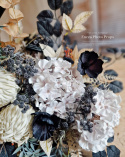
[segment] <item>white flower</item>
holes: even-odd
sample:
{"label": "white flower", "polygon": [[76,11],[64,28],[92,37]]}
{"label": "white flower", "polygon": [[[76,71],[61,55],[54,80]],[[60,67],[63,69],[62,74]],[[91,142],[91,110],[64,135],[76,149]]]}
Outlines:
{"label": "white flower", "polygon": [[[107,90],[95,89],[95,90],[97,93],[97,95],[93,97],[96,101],[94,105],[93,103],[91,106],[91,112],[87,117],[89,120],[93,122],[93,124],[92,133],[91,133],[88,131],[83,130],[80,124],[81,117],[79,116],[77,116],[78,131],[80,132],[81,136],[79,140],[79,144],[83,149],[91,151],[95,153],[99,151],[103,151],[105,148],[106,147],[108,138],[113,136],[114,132],[114,127],[118,125],[119,124],[120,114],[119,114],[121,98],[115,94],[111,91]],[[96,116],[93,116],[94,115]]]}
{"label": "white flower", "polygon": [[17,106],[13,106],[15,105],[11,104],[0,112],[0,141],[7,142],[17,143],[19,145],[24,144],[22,143],[27,142],[28,139],[33,136],[32,133],[32,128],[33,116],[30,114],[34,113],[34,111],[32,107],[24,114],[22,113],[20,108]]}
{"label": "white flower", "polygon": [[17,93],[19,89],[19,87],[16,83],[15,81],[15,77],[10,73],[3,69],[0,69],[0,107],[4,106],[11,102],[12,103],[16,98]]}
{"label": "white flower", "polygon": [[98,89],[97,94],[97,95],[93,98],[97,100],[96,101],[95,105],[92,106],[92,113],[94,110],[94,114],[95,114],[99,116],[100,116],[100,120],[106,121],[105,122],[109,125],[113,127],[114,127],[119,124],[119,117],[120,119],[119,111],[121,107],[120,106],[121,98],[122,97],[118,96],[111,91],[107,90],[102,90]]}
{"label": "white flower", "polygon": [[[83,82],[82,76],[78,73],[76,68],[72,68],[71,63],[68,62],[60,58],[59,59],[55,58],[50,59],[49,61],[44,59],[43,60],[39,60],[37,64],[38,73],[35,74],[35,76],[29,79],[29,84],[30,82],[33,86],[34,91],[37,93],[36,96],[36,105],[42,112],[46,112],[50,114],[55,114],[60,117],[63,118],[67,117],[66,116],[66,111],[71,108],[73,109],[75,100],[83,95],[85,90],[84,89],[85,86]],[[76,72],[77,73],[78,76],[76,76]]]}
{"label": "white flower", "polygon": [[91,152],[97,153],[99,151],[103,151],[105,148],[106,147],[108,138],[113,136],[114,132],[114,131],[111,126],[110,128],[105,122],[100,120],[96,120],[94,123],[93,130],[93,132],[91,133],[87,131],[82,130],[81,125],[80,127],[80,123],[81,122],[77,121],[79,130],[77,131],[81,132],[81,136],[79,141],[79,145],[84,149],[88,151],[93,151]]}

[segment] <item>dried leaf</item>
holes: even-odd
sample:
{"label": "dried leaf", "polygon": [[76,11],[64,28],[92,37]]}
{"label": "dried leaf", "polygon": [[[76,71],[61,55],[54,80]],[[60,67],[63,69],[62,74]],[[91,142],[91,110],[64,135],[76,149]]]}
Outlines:
{"label": "dried leaf", "polygon": [[23,19],[24,16],[22,12],[21,11],[16,9],[10,8],[9,10],[9,14],[12,19],[16,19],[18,21],[22,19]]}
{"label": "dried leaf", "polygon": [[4,8],[9,8],[11,5],[11,0],[6,1],[8,0],[0,0],[0,6]]}
{"label": "dried leaf", "polygon": [[20,33],[22,34],[18,34],[17,36],[14,36],[14,38],[25,38],[29,36],[29,34],[25,33]]}
{"label": "dried leaf", "polygon": [[13,6],[19,3],[21,1],[19,0],[0,0],[0,6],[4,8],[8,8],[12,6],[11,5]]}
{"label": "dried leaf", "polygon": [[71,31],[73,23],[71,18],[65,14],[63,14],[62,24],[64,29],[67,30]]}
{"label": "dried leaf", "polygon": [[72,53],[72,58],[73,60],[75,65],[77,65],[79,56],[78,49],[77,45],[76,45]]}
{"label": "dried leaf", "polygon": [[56,52],[56,57],[59,58],[63,58],[64,56],[64,47],[61,45]]}
{"label": "dried leaf", "polygon": [[84,48],[85,49],[81,49],[79,52],[79,57],[80,55],[80,54],[86,51],[90,51],[89,52],[93,50],[94,49],[90,49]]}
{"label": "dried leaf", "polygon": [[78,143],[79,135],[78,131],[76,130],[71,130],[67,132],[66,136],[68,144],[69,149],[69,153],[74,153],[78,151],[80,149],[81,149]]}
{"label": "dried leaf", "polygon": [[40,145],[41,147],[48,157],[50,157],[50,155],[52,148],[53,141],[50,137],[48,140],[44,141],[40,141]]}
{"label": "dried leaf", "polygon": [[54,50],[52,50],[54,49],[49,46],[42,44],[40,44],[40,46],[43,52],[44,56],[49,57],[53,57],[51,58],[55,57],[56,54]]}
{"label": "dried leaf", "polygon": [[12,1],[12,5],[14,5],[18,4],[21,0],[10,0]]}
{"label": "dried leaf", "polygon": [[81,25],[86,22],[93,12],[91,11],[86,11],[88,12],[83,12],[78,15],[75,19],[74,23],[75,27],[77,25]]}
{"label": "dried leaf", "polygon": [[79,33],[87,29],[82,25],[75,25],[72,30],[73,33]]}
{"label": "dried leaf", "polygon": [[5,33],[7,33],[12,36],[14,37],[18,35],[19,31],[19,29],[17,25],[18,24],[15,24],[10,22],[8,23],[3,25],[3,26],[7,26],[8,27],[4,27],[3,30],[7,32]]}

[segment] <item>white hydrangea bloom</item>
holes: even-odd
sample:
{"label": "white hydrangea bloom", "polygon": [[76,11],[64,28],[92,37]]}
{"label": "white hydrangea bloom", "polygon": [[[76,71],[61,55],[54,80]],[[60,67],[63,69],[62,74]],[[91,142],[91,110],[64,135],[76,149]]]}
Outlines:
{"label": "white hydrangea bloom", "polygon": [[[106,147],[108,138],[113,136],[114,134],[114,127],[118,125],[119,124],[120,114],[119,114],[121,98],[115,94],[111,91],[107,90],[96,89],[98,95],[94,96],[94,99],[96,99],[96,103],[91,105],[91,113],[86,117],[92,121],[93,121],[93,132],[91,133],[88,131],[84,131],[80,125],[80,117],[77,117],[78,120],[77,121],[78,131],[80,132],[81,136],[79,140],[79,145],[84,149],[96,153],[99,151],[103,151],[105,148]],[[92,116],[93,114],[96,115],[97,118],[94,119]]]}
{"label": "white hydrangea bloom", "polygon": [[0,69],[0,107],[4,106],[11,102],[12,103],[16,98],[17,93],[19,89],[19,87],[16,83],[15,81],[15,77],[10,73],[3,69]]}
{"label": "white hydrangea bloom", "polygon": [[108,138],[113,136],[114,132],[113,128],[108,126],[104,121],[100,120],[96,120],[94,123],[93,130],[93,132],[91,133],[87,131],[82,130],[81,125],[80,127],[80,123],[78,120],[78,126],[79,130],[77,131],[81,132],[81,136],[79,141],[79,145],[84,149],[88,151],[91,151],[97,153],[99,151],[103,151],[105,148],[106,147]]}
{"label": "white hydrangea bloom", "polygon": [[72,67],[70,63],[60,58],[59,59],[55,58],[54,58],[50,60],[49,61],[45,59],[41,60],[38,61],[36,68],[38,69],[38,73],[35,74],[35,76],[29,79],[29,84],[30,82],[33,86],[34,91],[37,93],[36,98],[36,106],[39,107],[40,110],[46,112],[50,114],[55,114],[60,117],[63,118],[65,118],[66,114],[66,110],[74,107],[74,103],[76,99],[77,98],[84,94],[84,88],[85,86],[82,77],[78,72],[77,74],[77,69]]}
{"label": "white hydrangea bloom", "polygon": [[121,107],[120,106],[121,98],[122,97],[118,96],[111,91],[107,90],[102,90],[98,89],[97,94],[97,95],[93,98],[97,100],[96,104],[92,106],[92,112],[97,115],[100,116],[100,120],[102,120],[106,122],[106,123],[112,127],[114,127],[118,125],[119,123],[120,116],[119,111]]}

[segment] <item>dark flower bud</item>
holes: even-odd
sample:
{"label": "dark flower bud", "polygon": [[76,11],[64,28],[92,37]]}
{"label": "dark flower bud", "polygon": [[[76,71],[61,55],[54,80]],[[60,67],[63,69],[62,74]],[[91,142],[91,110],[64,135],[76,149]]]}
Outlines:
{"label": "dark flower bud", "polygon": [[52,135],[53,137],[53,133],[56,128],[58,128],[58,125],[60,121],[60,118],[56,117],[58,116],[47,114],[49,113],[42,112],[39,112],[35,113],[35,115],[33,123],[33,136],[37,139],[41,141],[45,141],[51,137]]}

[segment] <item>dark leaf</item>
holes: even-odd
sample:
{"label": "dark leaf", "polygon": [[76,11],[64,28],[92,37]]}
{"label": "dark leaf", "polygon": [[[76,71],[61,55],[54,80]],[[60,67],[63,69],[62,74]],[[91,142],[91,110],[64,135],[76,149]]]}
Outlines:
{"label": "dark leaf", "polygon": [[103,59],[107,61],[106,63],[110,62],[111,60],[111,58],[109,57],[103,56]]}
{"label": "dark leaf", "polygon": [[123,83],[120,81],[116,81],[118,80],[111,82],[108,87],[109,87],[109,89],[115,93],[118,93],[122,91],[123,89]]}
{"label": "dark leaf", "polygon": [[25,48],[28,50],[37,51],[38,52],[42,52],[41,48],[33,44],[27,44],[29,45]]}
{"label": "dark leaf", "polygon": [[110,146],[108,146],[107,149],[107,153],[108,157],[120,157],[120,151],[116,146],[112,145]]}
{"label": "dark leaf", "polygon": [[57,20],[54,26],[53,31],[54,35],[57,37],[59,37],[62,33],[62,29],[63,31],[61,23],[59,23],[61,22]]}
{"label": "dark leaf", "polygon": [[74,62],[71,58],[65,57],[63,59],[71,63],[72,64],[74,64]]}
{"label": "dark leaf", "polygon": [[49,6],[52,10],[56,10],[60,8],[63,2],[63,0],[48,0],[48,4]]}
{"label": "dark leaf", "polygon": [[107,48],[107,51],[113,53],[117,53],[119,51],[118,48]]}
{"label": "dark leaf", "polygon": [[68,36],[64,36],[64,40],[66,43],[66,45],[70,45],[71,43],[70,37],[67,35]]}
{"label": "dark leaf", "polygon": [[43,26],[42,26],[40,22],[38,20],[37,24],[37,28],[40,35],[45,36],[50,36],[50,35]]}
{"label": "dark leaf", "polygon": [[92,157],[107,157],[105,150],[104,151],[100,151],[97,153],[92,153]]}
{"label": "dark leaf", "polygon": [[114,141],[114,137],[115,136],[111,137],[107,140],[108,143],[112,143]]}
{"label": "dark leaf", "polygon": [[124,53],[125,53],[125,49],[121,49],[121,52]]}
{"label": "dark leaf", "polygon": [[37,23],[37,27],[39,34],[43,36],[48,36],[46,37],[51,36],[53,35],[53,28],[51,24],[47,21],[38,21]]}
{"label": "dark leaf", "polygon": [[0,149],[1,149],[0,153],[0,157],[17,157],[17,155],[16,154],[12,155],[15,149],[15,146],[11,146],[13,145],[10,143],[5,143],[4,145],[0,145]]}
{"label": "dark leaf", "polygon": [[125,57],[125,49],[121,49],[121,50],[123,57],[124,59]]}
{"label": "dark leaf", "polygon": [[42,11],[38,14],[37,18],[39,21],[46,20],[49,22],[52,22],[53,18],[53,14],[52,11],[48,10],[44,10]]}
{"label": "dark leaf", "polygon": [[50,35],[51,37],[53,34],[53,26],[47,21],[39,21],[40,23],[44,28]]}
{"label": "dark leaf", "polygon": [[47,41],[47,45],[53,48],[54,43],[52,39],[50,39]]}
{"label": "dark leaf", "polygon": [[1,18],[5,10],[5,8],[2,8],[0,5],[0,18]]}
{"label": "dark leaf", "polygon": [[76,39],[70,47],[70,49],[72,49],[73,50],[77,44],[77,43]]}
{"label": "dark leaf", "polygon": [[[116,71],[112,70],[106,70],[104,73],[105,76],[117,77],[118,75],[118,73]],[[112,80],[112,78],[109,78],[109,80]]]}
{"label": "dark leaf", "polygon": [[60,9],[61,13],[62,16],[64,12],[66,14],[68,15],[71,14],[73,7],[73,0],[69,0],[65,2],[64,2],[61,7]]}

